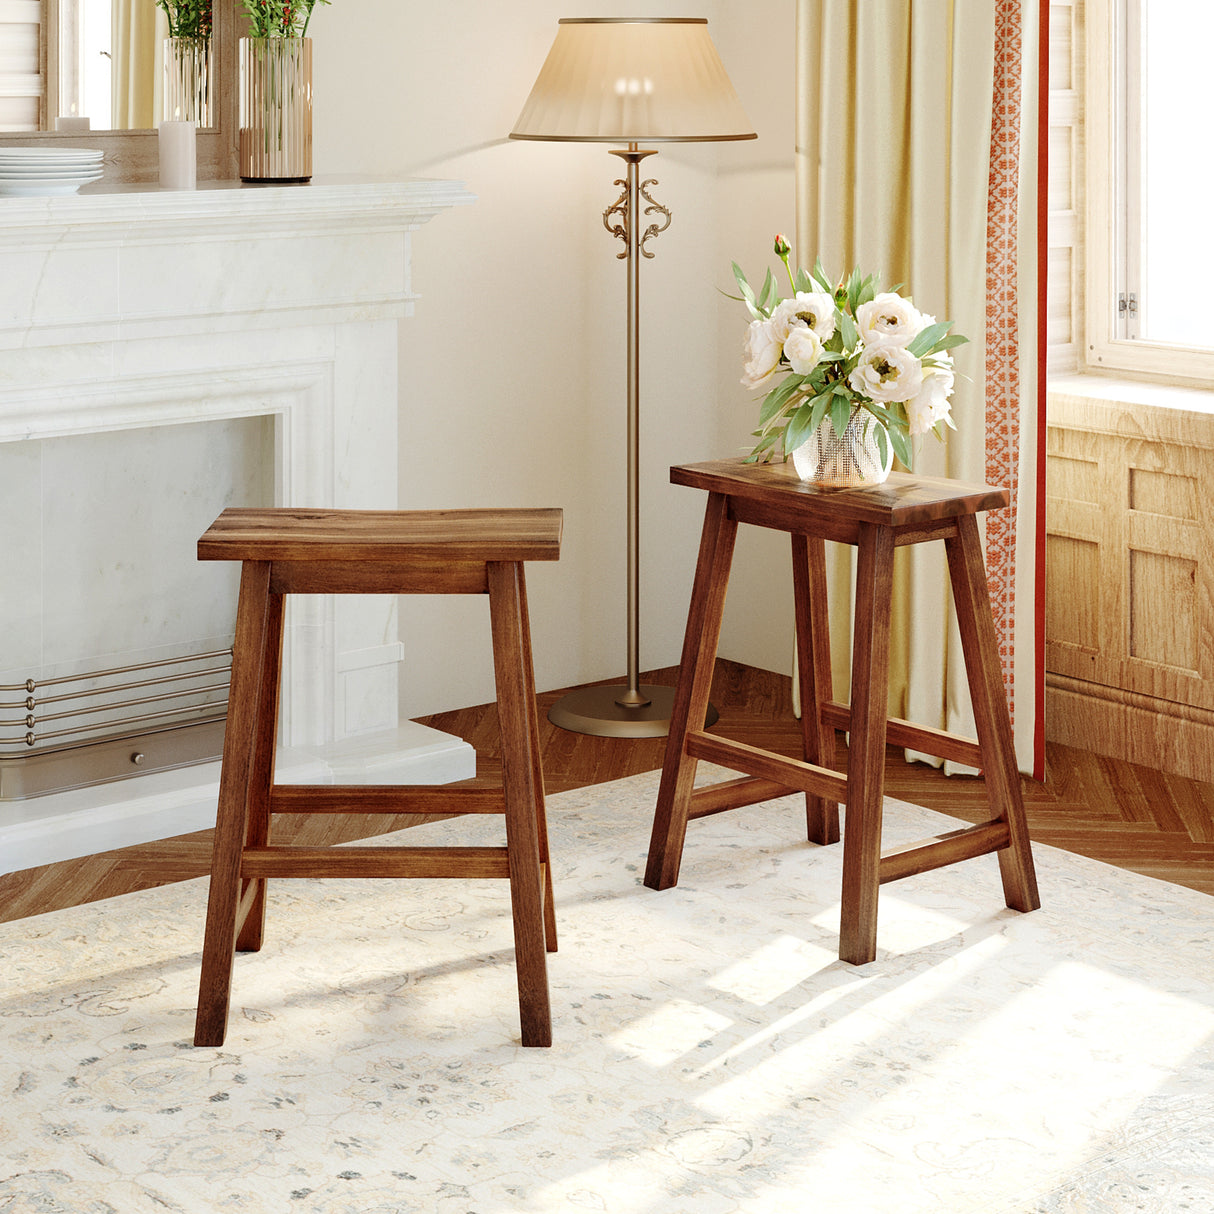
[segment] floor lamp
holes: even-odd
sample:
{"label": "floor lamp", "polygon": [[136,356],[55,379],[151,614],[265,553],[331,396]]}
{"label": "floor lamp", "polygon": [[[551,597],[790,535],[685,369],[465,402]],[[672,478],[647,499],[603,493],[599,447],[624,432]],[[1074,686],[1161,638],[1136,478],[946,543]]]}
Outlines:
{"label": "floor lamp", "polygon": [[[640,162],[657,151],[640,145],[661,142],[705,142],[755,138],[702,18],[561,18],[558,33],[510,137],[516,139],[623,144],[609,150],[626,164],[626,178],[615,181],[624,191],[603,213],[604,227],[625,245],[618,257],[627,263],[628,628],[627,685],[585,687],[562,698],[549,710],[550,721],[573,732],[610,737],[655,737],[667,734],[674,689],[639,684],[639,269],[641,257],[654,257],[645,245],[669,226],[672,214],[647,192],[656,180],[640,180]],[[642,228],[646,218],[662,217]]]}

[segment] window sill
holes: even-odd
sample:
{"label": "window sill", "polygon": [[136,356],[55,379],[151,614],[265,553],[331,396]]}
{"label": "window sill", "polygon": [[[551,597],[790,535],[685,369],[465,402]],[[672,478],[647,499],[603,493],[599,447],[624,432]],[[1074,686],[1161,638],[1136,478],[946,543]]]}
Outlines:
{"label": "window sill", "polygon": [[1047,425],[1056,428],[1106,433],[1155,441],[1214,447],[1214,390],[1092,375],[1051,376],[1047,384]]}

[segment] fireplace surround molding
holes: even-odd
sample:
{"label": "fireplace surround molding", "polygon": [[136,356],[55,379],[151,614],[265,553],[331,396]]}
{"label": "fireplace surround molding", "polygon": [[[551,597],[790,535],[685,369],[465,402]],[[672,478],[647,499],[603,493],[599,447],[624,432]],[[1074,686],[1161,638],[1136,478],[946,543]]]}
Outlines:
{"label": "fireplace surround molding", "polygon": [[[0,444],[236,418],[269,417],[274,427],[274,504],[323,508],[394,508],[398,503],[397,418],[399,406],[398,323],[412,314],[411,249],[414,232],[437,215],[474,199],[459,181],[318,178],[308,187],[243,187],[219,182],[189,193],[113,186],[63,198],[0,198]],[[298,779],[442,782],[474,774],[475,756],[465,742],[398,718],[396,600],[388,596],[307,598],[289,603],[283,682],[283,770],[299,767]],[[214,825],[217,762],[0,805],[0,871],[9,871]],[[4,503],[0,484],[0,542],[19,543],[37,527],[26,503]]]}

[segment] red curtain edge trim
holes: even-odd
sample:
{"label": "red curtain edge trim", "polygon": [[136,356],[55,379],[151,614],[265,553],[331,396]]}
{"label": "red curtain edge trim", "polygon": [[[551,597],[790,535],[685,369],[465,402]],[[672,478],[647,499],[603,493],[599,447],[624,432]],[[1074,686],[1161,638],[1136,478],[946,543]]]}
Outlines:
{"label": "red curtain edge trim", "polygon": [[1035,643],[1036,653],[1034,753],[1033,778],[1039,782],[1045,780],[1046,760],[1045,750],[1046,556],[1046,486],[1048,261],[1049,25],[1050,0],[1039,0],[1038,60],[1037,251],[1037,444],[1035,534]]}

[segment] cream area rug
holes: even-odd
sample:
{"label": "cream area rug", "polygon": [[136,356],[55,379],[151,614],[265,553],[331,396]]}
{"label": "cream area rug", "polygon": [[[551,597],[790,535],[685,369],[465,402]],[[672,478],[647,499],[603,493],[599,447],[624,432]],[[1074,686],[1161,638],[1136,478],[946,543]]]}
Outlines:
{"label": "cream area rug", "polygon": [[[5,1214],[126,1214],[227,1211],[273,1214],[583,1214],[948,1214],[1009,1212],[1214,1211],[1214,899],[1046,847],[1035,848],[1044,907],[1026,916],[1005,909],[992,856],[882,888],[878,960],[858,969],[836,959],[840,850],[805,844],[800,798],[788,798],[692,823],[679,887],[658,893],[640,885],[658,776],[652,774],[549,798],[561,950],[549,958],[556,1044],[549,1050],[520,1047],[506,883],[282,881],[274,884],[264,951],[238,957],[229,1036],[223,1049],[194,1049],[191,1039],[207,883],[196,881],[0,926],[0,1210]],[[887,844],[949,828],[949,818],[889,801]],[[497,820],[470,819],[415,829],[412,840],[468,839]]]}

